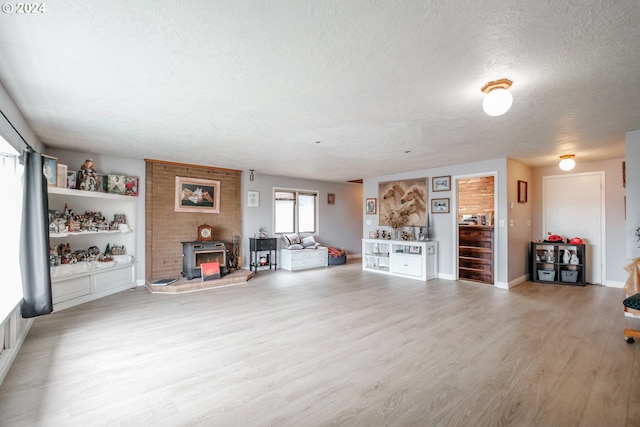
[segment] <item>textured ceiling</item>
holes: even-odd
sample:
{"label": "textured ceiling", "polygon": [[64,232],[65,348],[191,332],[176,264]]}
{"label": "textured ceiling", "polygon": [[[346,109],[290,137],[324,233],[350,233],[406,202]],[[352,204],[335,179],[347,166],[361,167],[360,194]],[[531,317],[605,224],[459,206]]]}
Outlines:
{"label": "textured ceiling", "polygon": [[[0,17],[0,78],[31,126],[46,146],[87,152],[255,170],[264,173],[337,181],[506,157],[537,167],[556,163],[560,154],[575,153],[577,162],[624,157],[625,131],[640,129],[640,7],[637,0],[597,1],[593,0],[543,1],[486,0],[426,1],[319,0],[239,1],[109,1],[49,1],[43,14],[4,13]],[[504,77],[513,80],[514,105],[503,117],[489,117],[481,111],[483,84]]]}

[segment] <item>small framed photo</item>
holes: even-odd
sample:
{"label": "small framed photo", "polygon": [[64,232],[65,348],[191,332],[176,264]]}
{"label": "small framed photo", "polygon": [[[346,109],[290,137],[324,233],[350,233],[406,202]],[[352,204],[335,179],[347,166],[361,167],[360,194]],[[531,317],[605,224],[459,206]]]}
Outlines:
{"label": "small framed photo", "polygon": [[126,176],[124,181],[125,191],[125,195],[134,196],[138,196],[138,194],[139,178],[136,176]]}
{"label": "small framed photo", "polygon": [[124,175],[108,174],[108,192],[114,194],[125,194],[125,180],[126,176]]}
{"label": "small framed photo", "polygon": [[335,203],[335,194],[333,193],[328,193],[328,197],[327,201],[329,205],[334,205]]}
{"label": "small framed photo", "polygon": [[58,158],[42,154],[43,168],[43,173],[47,180],[47,185],[53,187],[57,186],[57,170]]}
{"label": "small framed photo", "polygon": [[419,246],[409,246],[409,253],[416,254],[420,254],[421,252],[421,247]]}
{"label": "small framed photo", "polygon": [[247,207],[259,207],[259,199],[260,193],[257,191],[248,191],[247,194]]}
{"label": "small framed photo", "polygon": [[375,198],[367,198],[366,201],[365,213],[368,214],[377,214],[377,199]]}
{"label": "small framed photo", "polygon": [[521,180],[517,181],[517,199],[518,203],[527,203],[527,197],[528,183],[525,181],[519,181]]}
{"label": "small framed photo", "polygon": [[450,209],[449,207],[449,203],[450,199],[448,198],[441,198],[437,199],[432,199],[431,202],[431,212],[435,214],[438,213],[449,213]]}
{"label": "small framed photo", "polygon": [[442,176],[438,177],[433,177],[432,180],[432,191],[435,192],[446,191],[450,191],[451,189],[451,177],[449,176]]}
{"label": "small framed photo", "polygon": [[104,174],[97,174],[96,172],[96,190],[94,191],[101,192],[108,192],[108,175]]}
{"label": "small framed photo", "polygon": [[57,187],[62,188],[66,188],[67,186],[66,177],[67,179],[67,165],[59,164],[57,166]]}
{"label": "small framed photo", "polygon": [[67,173],[66,177],[67,183],[66,188],[71,189],[77,189],[77,171],[67,171]]}

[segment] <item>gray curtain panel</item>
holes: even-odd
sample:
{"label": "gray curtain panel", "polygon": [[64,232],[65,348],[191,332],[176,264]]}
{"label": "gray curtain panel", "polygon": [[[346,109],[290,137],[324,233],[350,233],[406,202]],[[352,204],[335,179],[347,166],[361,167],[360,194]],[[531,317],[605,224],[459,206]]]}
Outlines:
{"label": "gray curtain panel", "polygon": [[30,318],[51,313],[53,309],[49,260],[49,244],[48,197],[47,182],[43,172],[43,160],[40,154],[29,150],[24,152],[23,156],[24,166],[24,183],[21,236],[20,247],[20,263],[23,287],[23,300],[21,308],[22,318]]}

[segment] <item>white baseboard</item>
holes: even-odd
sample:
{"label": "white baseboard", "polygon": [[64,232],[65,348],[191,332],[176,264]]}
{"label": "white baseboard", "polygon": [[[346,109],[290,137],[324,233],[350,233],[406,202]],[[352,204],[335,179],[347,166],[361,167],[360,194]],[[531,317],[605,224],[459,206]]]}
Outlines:
{"label": "white baseboard", "polygon": [[619,288],[623,288],[625,284],[625,282],[612,281],[606,280],[603,284],[607,287]]}

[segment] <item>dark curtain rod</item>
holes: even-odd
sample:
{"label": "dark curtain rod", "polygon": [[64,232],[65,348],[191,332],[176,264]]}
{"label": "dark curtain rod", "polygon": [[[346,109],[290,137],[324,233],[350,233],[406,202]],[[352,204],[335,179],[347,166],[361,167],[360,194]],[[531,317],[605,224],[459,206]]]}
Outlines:
{"label": "dark curtain rod", "polygon": [[0,113],[13,129],[23,142],[26,146],[26,150],[31,152],[35,152],[35,151],[32,146],[28,143],[18,130],[8,118],[0,108]]}

